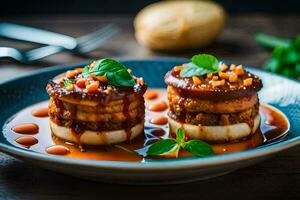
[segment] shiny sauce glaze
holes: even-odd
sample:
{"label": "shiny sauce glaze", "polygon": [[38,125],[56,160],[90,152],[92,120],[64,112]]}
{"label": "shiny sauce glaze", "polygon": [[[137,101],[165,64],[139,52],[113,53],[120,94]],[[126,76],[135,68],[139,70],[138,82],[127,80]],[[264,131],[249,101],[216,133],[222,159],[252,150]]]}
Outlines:
{"label": "shiny sauce glaze", "polygon": [[[113,146],[97,147],[86,147],[80,148],[76,145],[61,140],[51,135],[48,117],[39,117],[33,115],[33,111],[46,108],[49,102],[42,102],[28,107],[16,114],[13,118],[8,121],[4,127],[5,136],[9,142],[16,146],[23,148],[29,148],[34,151],[47,154],[63,156],[70,158],[99,160],[141,162],[145,159],[138,155],[128,152],[128,150],[136,150],[165,138],[169,137],[168,123],[153,123],[154,119],[158,119],[167,116],[167,109],[162,111],[155,111],[149,110],[150,105],[163,102],[166,102],[166,90],[148,90],[157,93],[158,98],[146,99],[145,104],[146,110],[144,136],[140,136],[132,141]],[[223,154],[236,152],[257,147],[266,142],[272,141],[287,134],[288,127],[288,122],[282,114],[268,105],[260,104],[260,113],[262,119],[260,129],[253,135],[240,141],[224,144],[211,144],[214,150],[215,154]],[[162,159],[175,157],[175,153],[170,153],[163,156],[148,159]],[[178,156],[183,157],[188,157],[193,155],[181,150]],[[126,106],[123,109],[124,115],[128,112]],[[32,138],[26,137],[33,133]]]}
{"label": "shiny sauce glaze", "polygon": [[[201,97],[201,99],[212,100],[218,99],[219,100],[223,100],[242,97],[246,96],[250,96],[254,94],[259,91],[262,87],[262,83],[260,79],[256,76],[250,73],[251,72],[244,71],[244,74],[239,76],[238,80],[235,82],[231,82],[227,81],[224,85],[217,87],[213,87],[210,83],[211,79],[204,76],[199,77],[201,84],[195,85],[191,78],[182,78],[180,75],[180,71],[175,71],[173,70],[168,72],[165,76],[165,81],[167,85],[174,87],[177,91],[181,97],[187,97],[194,98]],[[252,84],[249,86],[244,86],[243,81],[248,78],[252,78]],[[211,76],[218,75],[218,72],[212,74]]]}
{"label": "shiny sauce glaze", "polygon": [[24,134],[37,134],[39,131],[39,126],[37,124],[33,123],[24,123],[22,124],[18,124],[11,128],[11,130],[17,133]]}
{"label": "shiny sauce glaze", "polygon": [[17,143],[26,147],[29,147],[34,145],[38,143],[38,141],[35,137],[31,136],[22,136],[20,137],[15,140]]}
{"label": "shiny sauce glaze", "polygon": [[42,108],[35,110],[32,111],[32,115],[36,117],[48,117],[48,109],[49,111],[48,107],[44,107],[46,108]]}
{"label": "shiny sauce glaze", "polygon": [[151,90],[149,90],[145,92],[144,97],[146,100],[153,100],[157,98],[158,98],[159,94],[158,96],[158,92]]}
{"label": "shiny sauce glaze", "polygon": [[69,153],[70,153],[70,152],[69,148],[63,145],[54,145],[46,148],[46,152],[49,154],[58,155],[65,155]]}
{"label": "shiny sauce glaze", "polygon": [[165,116],[155,116],[157,117],[153,117],[150,121],[152,124],[159,125],[163,125],[168,123],[168,118]]}
{"label": "shiny sauce glaze", "polygon": [[168,104],[164,101],[160,101],[162,102],[157,102],[150,105],[148,109],[151,111],[160,112],[166,110],[168,108]]}

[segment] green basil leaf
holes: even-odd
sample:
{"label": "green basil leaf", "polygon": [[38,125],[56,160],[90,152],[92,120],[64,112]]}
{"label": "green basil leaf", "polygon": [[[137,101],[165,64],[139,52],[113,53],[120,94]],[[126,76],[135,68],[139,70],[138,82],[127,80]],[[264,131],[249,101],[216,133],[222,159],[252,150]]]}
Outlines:
{"label": "green basil leaf", "polygon": [[291,69],[287,66],[286,68],[285,66],[281,73],[282,75],[293,78],[296,78],[296,75],[293,69]]}
{"label": "green basil leaf", "polygon": [[200,54],[192,57],[192,63],[193,63],[199,67],[209,70],[213,71],[217,71],[219,67],[219,62],[216,57],[212,56],[213,55],[204,54]]}
{"label": "green basil leaf", "polygon": [[293,45],[298,52],[300,52],[300,35],[297,35],[293,42]]}
{"label": "green basil leaf", "polygon": [[98,61],[97,60],[93,68],[93,71],[98,71],[109,72],[113,72],[117,71],[121,69],[123,69],[127,70],[125,66],[122,64],[114,60],[109,58],[104,58],[106,59],[102,59]]}
{"label": "green basil leaf", "polygon": [[104,75],[106,75],[108,80],[111,85],[117,86],[121,86],[128,87],[133,86],[135,85],[135,81],[133,80],[131,76],[127,71],[121,70],[120,71],[114,72],[108,72]]}
{"label": "green basil leaf", "polygon": [[75,82],[75,80],[65,79],[63,79],[64,87],[66,88],[74,84]]}
{"label": "green basil leaf", "polygon": [[262,35],[263,37],[259,39],[262,39],[267,40],[267,43],[273,44],[274,50],[272,51],[272,55],[270,59],[264,64],[264,69],[273,72],[292,78],[299,78],[300,72],[299,66],[300,62],[300,35],[298,35],[292,40],[290,40],[279,38],[267,35],[265,38],[266,35]]}
{"label": "green basil leaf", "polygon": [[281,68],[280,62],[276,59],[273,58],[269,59],[266,63],[265,62],[264,69],[268,71],[277,73],[280,72]]}
{"label": "green basil leaf", "polygon": [[300,52],[296,52],[296,51],[293,47],[292,49],[288,49],[286,52],[284,59],[284,63],[291,64],[296,64],[296,62],[300,61]]}
{"label": "green basil leaf", "polygon": [[201,157],[213,155],[214,153],[212,147],[208,144],[200,140],[191,140],[187,142],[186,142],[183,147],[185,150],[193,154],[193,155]]}
{"label": "green basil leaf", "polygon": [[86,78],[89,76],[89,65],[88,65],[86,66],[85,66],[82,72],[82,76]]}
{"label": "green basil leaf", "polygon": [[283,47],[278,47],[274,49],[272,53],[272,57],[278,60],[282,60],[284,56],[285,52],[285,48]]}
{"label": "green basil leaf", "polygon": [[175,140],[169,139],[163,139],[165,140],[161,140],[152,144],[147,151],[147,155],[159,155],[167,153],[175,150],[176,148],[177,150],[178,145]]}
{"label": "green basil leaf", "polygon": [[135,85],[135,81],[130,73],[128,72],[126,67],[122,64],[112,59],[106,58],[107,59],[103,59],[96,62],[93,68],[93,69],[88,72],[96,76],[106,76],[108,80],[108,83],[114,86],[116,86],[131,87]]}
{"label": "green basil leaf", "polygon": [[295,70],[298,77],[300,74],[300,63],[297,63],[295,66]]}
{"label": "green basil leaf", "polygon": [[204,75],[208,73],[212,73],[216,71],[213,70],[210,70],[202,68],[188,64],[188,67],[183,68],[180,72],[180,76],[183,77],[187,77],[200,76]]}
{"label": "green basil leaf", "polygon": [[181,70],[180,75],[181,77],[185,77],[200,76],[204,75],[208,73],[212,73],[217,72],[219,68],[219,64],[218,60],[214,56],[206,54],[200,54],[192,57],[192,62],[188,63],[188,66]]}
{"label": "green basil leaf", "polygon": [[185,131],[182,129],[178,128],[177,130],[176,137],[176,141],[181,145],[185,143]]}
{"label": "green basil leaf", "polygon": [[89,72],[89,74],[93,74],[95,76],[106,76],[106,73],[108,72],[102,71],[93,70]]}
{"label": "green basil leaf", "polygon": [[290,41],[289,39],[276,37],[268,34],[262,33],[258,33],[255,35],[255,39],[258,44],[264,47],[271,48],[273,48],[272,49],[280,46],[281,47],[287,47],[289,45]]}

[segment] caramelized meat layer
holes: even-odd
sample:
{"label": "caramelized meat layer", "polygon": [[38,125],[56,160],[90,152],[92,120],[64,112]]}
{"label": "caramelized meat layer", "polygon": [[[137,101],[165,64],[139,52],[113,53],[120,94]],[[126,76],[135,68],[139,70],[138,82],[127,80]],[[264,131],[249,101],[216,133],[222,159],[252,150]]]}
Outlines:
{"label": "caramelized meat layer", "polygon": [[100,104],[102,105],[106,105],[110,102],[116,100],[122,100],[126,96],[130,100],[134,99],[137,96],[142,96],[145,92],[147,88],[147,84],[142,84],[137,81],[133,87],[117,87],[109,85],[105,82],[100,82],[100,84],[96,90],[92,92],[88,92],[84,89],[79,87],[75,84],[72,86],[75,87],[71,90],[68,90],[63,84],[61,80],[66,74],[61,74],[48,82],[46,89],[48,93],[51,97],[62,98],[68,99],[70,101],[80,101],[87,104],[91,104],[96,105]]}
{"label": "caramelized meat layer", "polygon": [[[115,107],[120,107],[121,110],[115,109],[111,107],[107,107],[95,106],[94,107],[77,104],[73,104],[51,97],[49,105],[49,115],[52,121],[59,125],[68,127],[72,127],[75,131],[82,130],[92,130],[96,131],[115,130],[128,128],[127,126],[131,127],[143,121],[144,117],[144,102],[143,98],[140,99],[133,102],[127,102],[127,106],[123,103]],[[105,111],[111,111],[113,110],[121,112],[102,112]],[[124,111],[124,106],[128,107]]]}
{"label": "caramelized meat layer", "polygon": [[256,105],[251,108],[241,112],[235,113],[222,113],[214,114],[216,113],[194,112],[189,112],[185,113],[185,116],[184,121],[180,121],[182,120],[181,115],[182,117],[182,113],[180,111],[176,111],[171,109],[170,110],[168,114],[171,118],[182,123],[186,123],[194,125],[211,126],[219,126],[230,125],[240,123],[247,123],[250,125],[253,121],[254,117],[258,114],[259,110],[259,104],[257,103]]}
{"label": "caramelized meat layer", "polygon": [[[60,75],[49,81],[46,88],[48,93],[50,96],[49,111],[49,115],[52,121],[58,125],[72,128],[77,133],[87,130],[98,131],[127,130],[144,121],[145,110],[143,94],[148,86],[141,81],[134,77],[136,84],[131,87],[116,87],[111,85],[106,81],[97,80],[98,77],[89,76],[85,78],[75,70],[69,72],[75,73],[72,79],[68,79],[68,72]],[[91,92],[89,85],[93,84],[97,83],[96,87]],[[71,81],[69,85],[64,84],[66,80]],[[81,83],[82,78],[86,82]]]}
{"label": "caramelized meat layer", "polygon": [[[133,119],[138,118],[142,118],[144,115],[144,104],[142,100],[140,100],[140,102],[138,106],[137,107],[129,106],[128,112],[127,110],[125,114],[122,110],[120,112],[116,112],[98,113],[96,107],[94,112],[90,109],[89,111],[83,111],[79,109],[80,105],[76,105],[68,103],[65,102],[57,99],[51,98],[49,105],[49,113],[50,115],[63,120],[77,120],[87,122],[109,122],[114,123],[123,122],[127,120],[127,118]],[[129,104],[133,106],[133,103]],[[123,109],[124,104],[123,103],[122,109]]]}
{"label": "caramelized meat layer", "polygon": [[194,125],[213,126],[222,126],[240,123],[246,123],[252,126],[253,120],[259,113],[259,101],[257,92],[262,88],[262,81],[256,76],[247,71],[241,66],[221,64],[218,71],[213,73],[205,74],[201,76],[183,77],[181,75],[181,71],[190,66],[185,64],[184,65],[175,67],[165,75],[165,81],[168,86],[169,117],[181,123],[185,123]]}
{"label": "caramelized meat layer", "polygon": [[[70,119],[62,119],[57,116],[51,114],[50,118],[54,123],[60,126],[69,127],[73,129],[75,133],[79,133],[85,130],[100,131],[98,132],[104,131],[119,130],[124,129],[124,122],[113,122],[109,121],[105,122],[90,122],[78,120]],[[127,122],[130,123],[130,127],[132,127],[142,122],[144,118],[138,117],[131,119]]]}
{"label": "caramelized meat layer", "polygon": [[180,70],[175,70],[175,68],[168,72],[165,77],[165,81],[167,85],[172,86],[179,93],[181,97],[188,98],[196,98],[216,101],[217,100],[222,100],[235,99],[237,98],[251,96],[257,93],[262,87],[262,83],[260,79],[256,76],[245,70],[243,70],[243,73],[238,76],[232,71],[228,69],[222,72],[217,72],[215,73],[194,78],[184,78],[180,76]]}
{"label": "caramelized meat layer", "polygon": [[181,97],[179,93],[177,91],[173,86],[168,86],[168,95],[169,107],[176,112],[180,112],[184,106],[186,112],[197,113],[197,112],[214,113],[235,113],[250,109],[251,108],[258,102],[258,97],[256,93],[250,96],[242,97],[234,99],[222,100],[209,100],[198,98],[189,98]]}

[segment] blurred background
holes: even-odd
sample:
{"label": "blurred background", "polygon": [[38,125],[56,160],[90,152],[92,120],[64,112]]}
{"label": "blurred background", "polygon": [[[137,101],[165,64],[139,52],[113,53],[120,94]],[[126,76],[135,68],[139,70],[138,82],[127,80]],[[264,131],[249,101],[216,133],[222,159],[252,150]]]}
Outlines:
{"label": "blurred background", "polygon": [[[13,16],[27,14],[99,14],[129,14],[134,15],[142,8],[150,4],[159,1],[157,0],[84,0],[86,1],[78,0],[66,0],[62,1],[58,0],[45,1],[37,0],[2,0],[2,5],[0,16]],[[300,12],[300,2],[297,0],[284,0],[286,1],[278,0],[217,0],[216,2],[220,3],[229,13],[251,13],[255,12],[281,13],[281,14],[293,12],[295,13]]]}
{"label": "blurred background", "polygon": [[[177,48],[176,51],[165,49],[153,49],[146,41],[137,40],[135,36],[134,19],[141,9],[150,4],[165,1],[143,0],[66,0],[62,1],[58,0],[45,1],[35,0],[1,0],[0,22],[6,22],[35,27],[67,35],[76,38],[93,32],[108,24],[112,24],[118,27],[119,32],[110,36],[108,40],[91,51],[83,53],[68,51],[62,51],[35,61],[28,63],[16,62],[13,58],[0,58],[0,82],[4,81],[16,75],[32,70],[55,65],[70,64],[106,57],[142,59],[160,57],[184,57],[189,58],[196,53],[210,53],[221,59],[236,63],[257,67],[265,66],[271,58],[272,66],[265,67],[265,69],[297,79],[300,73],[300,53],[292,50],[293,56],[291,61],[282,61],[283,54],[275,59],[271,56],[276,46],[265,48],[265,42],[270,41],[270,37],[261,43],[256,40],[256,34],[260,32],[265,33],[285,39],[289,42],[293,41],[300,32],[300,1],[294,0],[242,0],[219,0],[215,1],[227,12],[224,16],[225,24],[220,27],[220,31],[210,44],[189,48]],[[28,42],[22,42],[0,37],[0,46],[14,48],[22,52],[45,46],[40,44]],[[297,75],[290,75],[294,73],[298,65],[299,71]],[[210,16],[210,11],[202,11]],[[152,36],[147,35],[148,43]],[[142,26],[150,26],[148,22]],[[180,11],[174,10],[175,15]],[[153,18],[155,22],[160,20]],[[160,24],[156,25],[161,28]]]}

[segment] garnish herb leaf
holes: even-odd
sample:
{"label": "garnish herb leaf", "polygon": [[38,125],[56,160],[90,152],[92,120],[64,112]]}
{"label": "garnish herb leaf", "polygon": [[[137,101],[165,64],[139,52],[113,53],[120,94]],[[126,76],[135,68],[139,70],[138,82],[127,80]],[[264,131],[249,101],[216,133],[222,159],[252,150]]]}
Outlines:
{"label": "garnish herb leaf", "polygon": [[126,86],[128,87],[136,85],[134,80],[127,70],[120,70],[114,73],[107,73],[107,77],[109,81],[110,84],[117,86]]}
{"label": "garnish herb leaf", "polygon": [[182,77],[186,77],[201,76],[208,73],[212,73],[213,71],[202,68],[195,66],[189,65],[191,66],[186,67],[181,70],[180,75]]}
{"label": "garnish herb leaf", "polygon": [[276,37],[262,33],[258,33],[256,36],[256,41],[259,45],[273,49],[271,58],[270,58],[265,62],[264,67],[265,70],[276,73],[292,78],[300,79],[300,72],[299,68],[300,62],[300,35],[296,36],[293,40],[282,38]]}
{"label": "garnish herb leaf", "polygon": [[82,72],[82,76],[86,78],[89,76],[89,65],[88,65],[86,66],[85,66]]}
{"label": "garnish herb leaf", "polygon": [[66,88],[74,84],[75,82],[75,80],[65,79],[63,79],[63,83],[65,88]]}
{"label": "garnish herb leaf", "polygon": [[264,66],[265,70],[277,73],[280,71],[280,64],[278,60],[273,58],[270,59],[266,62]]}
{"label": "garnish herb leaf", "polygon": [[114,60],[109,58],[105,58],[97,61],[96,62],[93,68],[90,72],[92,74],[96,76],[103,76],[108,72],[116,72],[120,70],[125,70],[127,71],[126,67],[122,64]]}
{"label": "garnish herb leaf", "polygon": [[135,81],[130,73],[128,72],[126,67],[122,64],[114,60],[109,58],[105,58],[98,61],[94,65],[92,70],[89,70],[89,67],[85,67],[83,71],[83,76],[88,76],[86,75],[91,74],[95,76],[106,76],[108,80],[109,84],[110,84],[114,86],[131,87],[135,85]]}
{"label": "garnish herb leaf", "polygon": [[213,73],[218,71],[219,67],[219,61],[214,56],[206,54],[200,54],[192,57],[192,62],[188,63],[188,66],[182,69],[179,76],[184,77],[201,76],[208,73]]}
{"label": "garnish herb leaf", "polygon": [[[196,156],[204,157],[205,156],[209,156],[213,154],[213,150],[211,146],[208,144],[200,140],[191,140],[187,142],[185,140],[185,131],[182,129],[177,129],[176,138],[176,140],[172,139],[164,139],[154,143],[141,149],[135,150],[135,152],[143,156],[152,155],[150,156],[155,156],[165,154],[171,152],[176,151],[176,157],[178,157],[178,154],[181,148],[191,153]],[[144,153],[143,149],[147,149],[146,153]]]}
{"label": "garnish herb leaf", "polygon": [[169,152],[173,151],[177,149],[178,145],[176,141],[171,139],[163,139],[165,140],[161,140],[152,144],[147,151],[147,155],[160,155],[165,154]]}
{"label": "garnish herb leaf", "polygon": [[176,137],[176,141],[181,145],[185,143],[185,131],[182,129],[177,129]]}
{"label": "garnish herb leaf", "polygon": [[268,48],[283,47],[287,47],[289,45],[290,41],[289,39],[281,38],[270,35],[263,33],[256,33],[255,38],[256,42],[262,46]]}
{"label": "garnish herb leaf", "polygon": [[200,140],[191,140],[187,142],[186,142],[183,147],[185,150],[193,154],[194,155],[201,157],[213,155],[213,151],[212,147],[208,144]]}
{"label": "garnish herb leaf", "polygon": [[201,67],[205,69],[213,71],[217,71],[218,70],[219,62],[216,57],[213,56],[208,54],[199,54],[201,55],[196,55],[192,57],[192,63],[193,63],[199,67]]}

